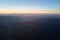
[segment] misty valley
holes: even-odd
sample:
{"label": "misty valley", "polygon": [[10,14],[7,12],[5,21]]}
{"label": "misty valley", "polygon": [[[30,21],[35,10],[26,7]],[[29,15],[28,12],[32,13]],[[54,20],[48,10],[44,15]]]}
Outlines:
{"label": "misty valley", "polygon": [[17,15],[19,14],[13,15],[15,14],[11,15],[5,14],[7,15],[0,15],[0,40],[60,40],[60,15],[55,14],[57,15],[51,14],[53,15],[46,15],[48,14],[44,15],[39,15],[37,14],[33,15],[35,14],[31,15],[33,14],[29,15],[25,14],[21,14]]}

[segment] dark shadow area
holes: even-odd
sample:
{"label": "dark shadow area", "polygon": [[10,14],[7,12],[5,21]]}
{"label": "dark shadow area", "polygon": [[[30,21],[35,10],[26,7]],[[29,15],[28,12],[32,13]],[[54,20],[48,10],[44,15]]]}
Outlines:
{"label": "dark shadow area", "polygon": [[[18,16],[12,16],[14,15],[10,16],[12,15],[6,16],[7,15],[3,16],[5,15],[0,15],[0,40],[60,40],[60,15],[38,15],[32,16],[28,16],[28,18],[25,18],[27,17],[23,15],[21,16],[22,15]],[[23,18],[23,16],[24,16],[24,17]],[[26,22],[26,20],[27,20],[27,21]]]}

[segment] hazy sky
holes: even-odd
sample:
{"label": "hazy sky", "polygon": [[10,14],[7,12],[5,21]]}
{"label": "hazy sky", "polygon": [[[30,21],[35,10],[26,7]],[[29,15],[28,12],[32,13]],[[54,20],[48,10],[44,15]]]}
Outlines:
{"label": "hazy sky", "polygon": [[20,10],[25,10],[23,11],[27,10],[25,11],[29,10],[30,13],[32,9],[33,11],[34,9],[34,13],[35,11],[40,12],[37,10],[48,10],[59,11],[60,9],[60,0],[0,0],[0,10],[1,14],[3,12],[24,12]]}

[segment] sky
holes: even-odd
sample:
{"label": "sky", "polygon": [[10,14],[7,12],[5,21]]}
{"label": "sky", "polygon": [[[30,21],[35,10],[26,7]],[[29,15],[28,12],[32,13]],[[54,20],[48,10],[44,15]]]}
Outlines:
{"label": "sky", "polygon": [[60,12],[60,0],[0,0],[0,13],[51,13],[56,12],[60,13],[59,10]]}

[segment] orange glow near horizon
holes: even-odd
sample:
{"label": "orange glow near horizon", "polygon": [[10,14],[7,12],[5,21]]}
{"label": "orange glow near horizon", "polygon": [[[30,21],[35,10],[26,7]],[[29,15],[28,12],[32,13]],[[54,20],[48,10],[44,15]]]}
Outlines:
{"label": "orange glow near horizon", "polygon": [[53,11],[47,10],[0,10],[0,14],[10,14],[14,13],[18,14],[21,13],[19,14],[24,13],[33,13],[31,14],[36,13],[60,13],[60,12]]}

